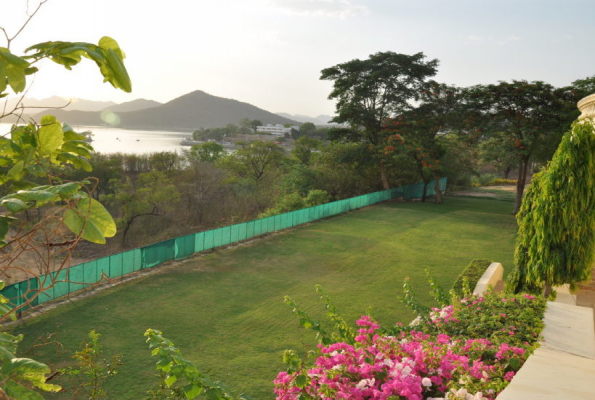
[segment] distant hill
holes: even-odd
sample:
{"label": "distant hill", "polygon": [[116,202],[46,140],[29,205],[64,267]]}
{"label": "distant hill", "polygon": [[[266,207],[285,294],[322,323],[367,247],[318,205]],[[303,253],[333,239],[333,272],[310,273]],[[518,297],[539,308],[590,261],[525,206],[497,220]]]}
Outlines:
{"label": "distant hill", "polygon": [[[189,130],[194,130],[200,128],[222,127],[228,124],[239,124],[242,119],[256,119],[266,124],[297,124],[294,120],[286,118],[240,101],[213,96],[202,91],[194,91],[166,103],[149,108],[133,111],[117,111],[120,122],[117,127],[133,129]],[[73,125],[101,125],[105,124],[99,112],[52,110],[53,114],[61,120]],[[35,120],[48,112],[44,112],[34,115]],[[109,110],[116,112],[113,107]]]}
{"label": "distant hill", "polygon": [[[27,107],[34,107],[34,109],[26,110],[26,113],[33,114],[39,112],[40,109],[58,108],[71,111],[73,110],[86,111],[100,111],[108,107],[113,106],[117,103],[110,101],[96,101],[74,98],[70,99],[56,96],[44,99],[24,98],[22,104]],[[12,99],[8,104],[12,107],[16,103],[17,99]]]}
{"label": "distant hill", "polygon": [[327,115],[320,115],[316,117],[312,117],[303,115],[294,115],[286,113],[277,113],[277,115],[297,121],[302,123],[309,122],[313,123],[316,125],[331,125],[330,120],[334,117]]}
{"label": "distant hill", "polygon": [[104,109],[103,111],[122,112],[129,112],[152,108],[163,104],[156,101],[143,99],[137,99],[132,101],[119,104],[112,105]]}

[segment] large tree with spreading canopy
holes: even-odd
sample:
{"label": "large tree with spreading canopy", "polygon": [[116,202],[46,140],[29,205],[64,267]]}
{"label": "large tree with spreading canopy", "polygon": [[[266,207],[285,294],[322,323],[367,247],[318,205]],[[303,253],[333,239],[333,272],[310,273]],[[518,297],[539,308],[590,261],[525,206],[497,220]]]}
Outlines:
{"label": "large tree with spreading canopy", "polygon": [[426,60],[426,56],[421,52],[413,55],[400,54],[392,52],[377,52],[364,60],[356,59],[321,70],[321,79],[333,81],[333,89],[328,98],[336,100],[336,115],[331,122],[351,125],[351,132],[343,140],[364,142],[377,149],[379,154],[377,159],[382,185],[386,190],[390,187],[385,164],[381,155],[384,136],[383,128],[386,121],[411,109],[411,100],[419,100],[425,81],[437,73],[438,60]]}

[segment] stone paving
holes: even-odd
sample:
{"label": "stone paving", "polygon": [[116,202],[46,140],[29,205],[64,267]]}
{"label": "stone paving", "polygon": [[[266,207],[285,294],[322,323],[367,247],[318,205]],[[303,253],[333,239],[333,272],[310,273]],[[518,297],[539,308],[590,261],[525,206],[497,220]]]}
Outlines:
{"label": "stone paving", "polygon": [[544,319],[545,325],[541,346],[527,361],[509,385],[496,399],[501,400],[523,400],[527,399],[546,400],[591,400],[595,399],[595,331],[593,313],[593,308],[576,306],[576,297],[569,293],[566,288],[557,288],[558,294],[556,302],[548,302],[548,307]]}

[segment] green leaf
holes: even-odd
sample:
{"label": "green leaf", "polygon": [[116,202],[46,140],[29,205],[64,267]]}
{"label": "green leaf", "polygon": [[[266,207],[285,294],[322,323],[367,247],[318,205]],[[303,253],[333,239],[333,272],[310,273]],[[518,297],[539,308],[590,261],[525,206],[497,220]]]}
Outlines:
{"label": "green leaf", "polygon": [[11,364],[10,369],[11,373],[20,375],[31,374],[43,374],[50,373],[51,369],[46,365],[32,359],[26,358],[15,358],[11,360]]}
{"label": "green leaf", "polygon": [[45,155],[51,154],[63,144],[64,140],[64,135],[59,121],[53,115],[46,115],[41,118],[41,126],[39,129],[39,150],[40,154]]}
{"label": "green leaf", "polygon": [[106,242],[105,238],[114,236],[117,231],[115,222],[107,210],[97,200],[85,198],[80,200],[77,205],[76,209],[69,209],[64,214],[64,222],[72,232],[78,235],[80,234],[83,239],[96,243],[102,244]]}
{"label": "green leaf", "polygon": [[[89,147],[87,143],[81,141],[77,141],[71,140],[72,141],[67,141],[62,144],[61,150],[66,152],[73,153],[86,158],[91,158],[91,153],[88,148]],[[92,146],[91,149],[92,151]]]}
{"label": "green leaf", "polygon": [[46,190],[46,187],[41,188],[33,188],[30,190],[22,190],[13,195],[26,202],[33,201],[43,204],[52,201],[57,201],[58,199],[56,194],[50,191]]}
{"label": "green leaf", "polygon": [[1,64],[0,73],[0,81],[3,81],[1,91],[5,91],[7,81],[15,93],[22,92],[26,86],[26,71],[30,64],[22,58],[11,54],[9,50],[2,47],[0,50],[0,66]]}
{"label": "green leaf", "polygon": [[26,171],[32,175],[39,177],[46,176],[46,171],[40,166],[36,164],[30,164],[26,166]]}
{"label": "green leaf", "polygon": [[22,400],[44,400],[42,396],[36,392],[21,385],[16,382],[10,380],[6,382],[5,388],[6,394],[12,398]]}
{"label": "green leaf", "polygon": [[186,384],[183,388],[185,394],[188,399],[193,399],[197,397],[203,391],[202,387],[194,383]]}
{"label": "green leaf", "polygon": [[295,380],[295,385],[300,388],[306,387],[305,386],[307,382],[307,377],[303,375],[299,375]]}
{"label": "green leaf", "polygon": [[222,400],[223,398],[223,392],[218,388],[210,388],[206,391],[206,395],[209,400]]}
{"label": "green leaf", "polygon": [[61,152],[56,158],[60,161],[66,162],[71,164],[78,169],[82,169],[88,172],[92,171],[92,166],[85,158],[65,152]]}
{"label": "green leaf", "polygon": [[0,240],[3,240],[8,232],[9,230],[9,222],[8,218],[4,216],[0,216]]}
{"label": "green leaf", "polygon": [[81,183],[77,182],[70,182],[58,185],[49,187],[47,191],[58,194],[63,198],[67,198],[72,196],[77,193],[81,186]]}
{"label": "green leaf", "polygon": [[123,62],[124,55],[116,41],[109,37],[105,36],[100,39],[99,43],[99,47],[105,50],[106,60],[105,70],[102,65],[101,69],[106,81],[109,81],[114,87],[119,88],[127,92],[131,92],[132,90],[131,82],[128,74]]}
{"label": "green leaf", "polygon": [[164,381],[167,386],[167,387],[171,387],[178,379],[175,375],[171,374],[164,379]]}
{"label": "green leaf", "polygon": [[15,213],[24,210],[28,208],[27,204],[21,200],[17,198],[5,198],[7,197],[0,199],[0,206],[4,207],[10,211],[11,213]]}
{"label": "green leaf", "polygon": [[18,180],[22,179],[25,175],[24,168],[24,161],[20,160],[22,161],[17,162],[8,172],[6,176],[8,180]]}

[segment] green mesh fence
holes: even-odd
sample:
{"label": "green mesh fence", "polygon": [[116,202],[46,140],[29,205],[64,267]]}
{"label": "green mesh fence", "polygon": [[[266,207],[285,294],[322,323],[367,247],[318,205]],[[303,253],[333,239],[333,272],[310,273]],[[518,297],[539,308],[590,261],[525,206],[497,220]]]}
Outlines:
{"label": "green mesh fence", "polygon": [[[184,236],[116,254],[74,266],[56,273],[45,275],[8,286],[1,293],[10,300],[13,308],[28,303],[31,307],[64,296],[93,285],[102,280],[117,278],[143,269],[150,268],[171,260],[180,260],[199,252],[227,245],[269,233],[289,228],[395,198],[402,197],[407,200],[421,198],[423,193],[423,183],[419,183],[368,194],[274,216],[228,226]],[[427,184],[427,195],[434,195],[434,181]],[[441,192],[446,189],[447,178],[441,178],[440,183]]]}

